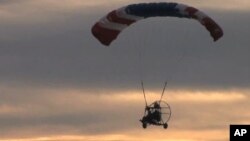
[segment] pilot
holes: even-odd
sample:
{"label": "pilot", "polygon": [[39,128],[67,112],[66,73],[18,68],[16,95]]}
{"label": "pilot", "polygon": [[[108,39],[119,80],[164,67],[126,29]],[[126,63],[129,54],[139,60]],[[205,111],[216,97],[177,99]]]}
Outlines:
{"label": "pilot", "polygon": [[160,108],[161,110],[160,104],[157,102],[156,101],[152,107],[147,107],[148,115],[148,119],[153,122],[156,123],[160,122],[161,120],[161,113]]}

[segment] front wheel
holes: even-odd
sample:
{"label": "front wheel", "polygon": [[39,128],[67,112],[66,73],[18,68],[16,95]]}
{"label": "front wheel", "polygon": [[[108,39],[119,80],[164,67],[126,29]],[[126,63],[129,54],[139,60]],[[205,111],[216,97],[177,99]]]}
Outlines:
{"label": "front wheel", "polygon": [[142,123],[142,126],[145,130],[147,127],[147,123]]}
{"label": "front wheel", "polygon": [[168,128],[168,124],[166,123],[164,123],[163,126],[164,129],[167,129]]}

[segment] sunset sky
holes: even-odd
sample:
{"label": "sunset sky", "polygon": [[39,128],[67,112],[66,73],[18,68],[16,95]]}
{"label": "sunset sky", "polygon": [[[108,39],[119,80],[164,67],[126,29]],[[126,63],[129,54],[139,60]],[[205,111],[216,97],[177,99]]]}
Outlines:
{"label": "sunset sky", "polygon": [[[126,30],[107,48],[100,44],[91,34],[91,28],[95,22],[107,13],[114,9],[134,3],[149,2],[160,2],[156,0],[100,0],[96,1],[86,0],[0,0],[0,137],[0,141],[153,141],[229,141],[229,124],[250,124],[250,50],[249,46],[250,28],[250,0],[173,0],[172,2],[183,3],[198,8],[214,19],[224,29],[224,36],[215,43],[207,31],[195,20],[175,18],[151,18],[134,24]],[[168,80],[168,85],[163,99],[171,105],[172,111],[172,117],[169,123],[169,127],[166,131],[162,127],[150,126],[146,129],[142,128],[139,120],[143,115],[145,105],[140,84],[140,80],[144,81],[147,98],[149,103],[159,99],[164,82]],[[161,0],[161,2],[170,2],[165,0]]]}

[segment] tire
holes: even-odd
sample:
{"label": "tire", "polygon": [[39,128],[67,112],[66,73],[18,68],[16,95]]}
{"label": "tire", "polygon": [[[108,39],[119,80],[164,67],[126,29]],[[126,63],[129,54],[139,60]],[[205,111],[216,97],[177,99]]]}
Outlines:
{"label": "tire", "polygon": [[163,126],[164,129],[167,129],[168,128],[168,124],[166,123],[164,123]]}

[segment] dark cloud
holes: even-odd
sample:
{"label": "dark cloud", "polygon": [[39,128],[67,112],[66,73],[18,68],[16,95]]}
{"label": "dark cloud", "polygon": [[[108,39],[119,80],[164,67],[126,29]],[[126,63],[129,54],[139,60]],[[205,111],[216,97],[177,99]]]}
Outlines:
{"label": "dark cloud", "polygon": [[[221,25],[225,32],[225,36],[217,42],[213,43],[207,32],[196,22],[183,19],[174,19],[167,18],[163,20],[158,18],[140,22],[132,26],[121,34],[119,38],[109,48],[105,48],[91,35],[90,30],[91,26],[99,17],[79,14],[71,17],[66,23],[59,23],[45,24],[39,27],[29,26],[23,26],[23,28],[13,25],[8,26],[4,31],[14,36],[9,40],[1,39],[1,69],[0,73],[2,82],[15,81],[47,84],[51,83],[57,85],[68,85],[84,87],[100,86],[109,87],[133,87],[141,80],[141,73],[148,84],[160,87],[166,78],[172,80],[173,86],[181,86],[188,87],[192,86],[201,87],[249,87],[249,55],[247,26],[250,21],[244,17],[248,14],[246,13],[214,13],[213,16]],[[142,62],[139,62],[139,52],[143,52]],[[181,62],[178,61],[184,52],[184,56]],[[236,27],[234,23],[235,20],[239,21]]]}

